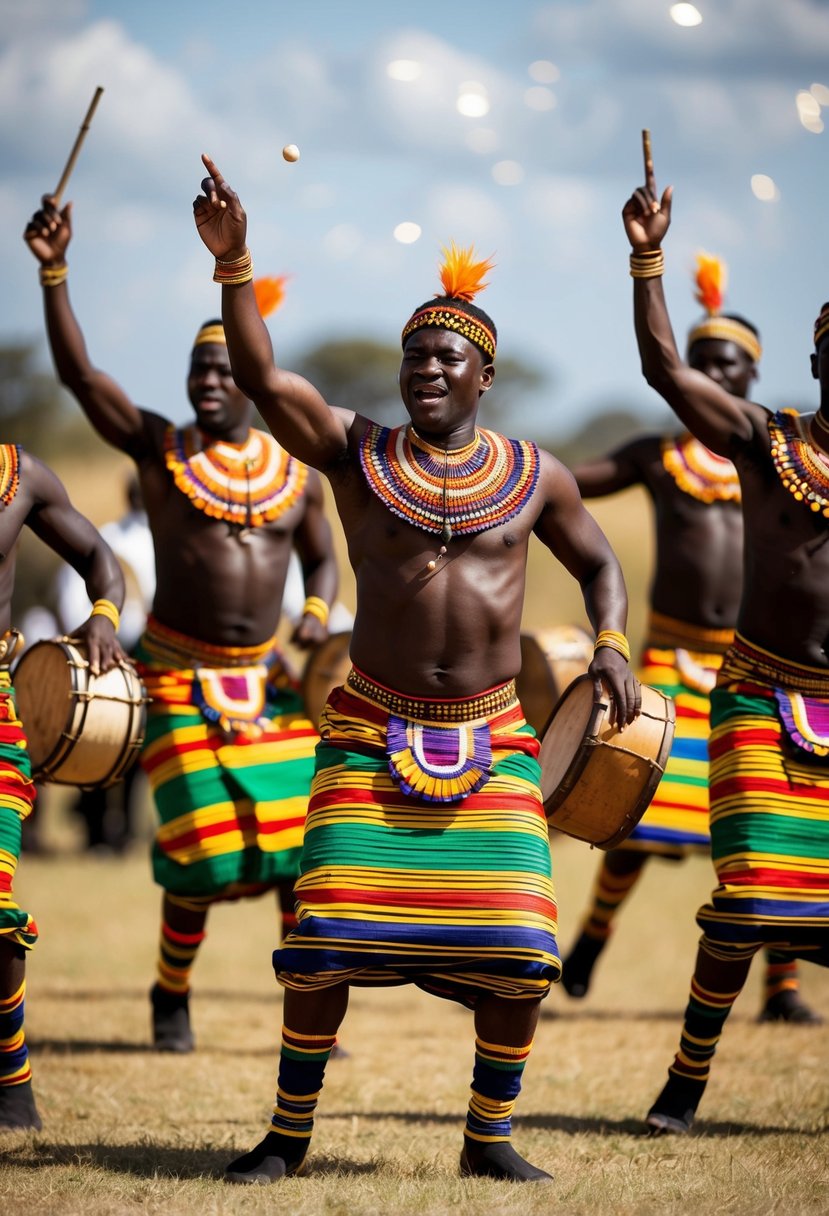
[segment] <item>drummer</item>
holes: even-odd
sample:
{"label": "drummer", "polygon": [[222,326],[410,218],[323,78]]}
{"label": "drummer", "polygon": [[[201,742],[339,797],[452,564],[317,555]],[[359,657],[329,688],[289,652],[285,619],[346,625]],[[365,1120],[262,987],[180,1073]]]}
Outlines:
{"label": "drummer", "polygon": [[[640,484],[653,503],[657,558],[650,593],[650,616],[640,672],[643,681],[675,699],[677,732],[664,776],[646,814],[622,846],[603,855],[581,932],[564,962],[562,985],[571,997],[582,998],[589,990],[593,969],[610,937],[616,915],[652,857],[675,861],[696,853],[710,854],[708,767],[709,696],[734,631],[740,599],[743,537],[740,484],[733,463],[711,452],[687,431],[638,438],[573,470],[583,498],[601,497]],[[739,399],[745,399],[758,374],[761,347],[757,329],[742,316],[722,312],[726,269],[719,259],[703,253],[697,263],[696,296],[706,313],[687,335],[688,364]],[[768,950],[761,1021],[787,1021],[804,1024],[823,1021],[800,997],[797,961]]]}
{"label": "drummer", "polygon": [[24,1032],[25,954],[35,946],[39,934],[33,917],[16,903],[13,887],[21,840],[21,825],[32,810],[35,794],[23,725],[18,719],[9,668],[20,637],[11,626],[11,605],[14,583],[17,540],[25,524],[82,576],[93,607],[89,618],[73,630],[73,636],[84,642],[93,675],[109,669],[125,657],[115,636],[124,599],[124,581],[117,559],[89,521],[74,509],[61,482],[45,465],[15,444],[1,444],[0,449],[0,683],[0,1129],[42,1127],[31,1085],[31,1071]]}
{"label": "drummer", "polygon": [[217,260],[214,278],[223,284],[223,308],[233,368],[281,443],[330,478],[357,579],[357,605],[351,652],[354,668],[324,709],[297,893],[299,924],[273,958],[278,980],[286,987],[277,1101],[269,1131],[259,1146],[227,1167],[230,1182],[269,1182],[298,1172],[306,1155],[326,1062],[348,1003],[350,985],[411,983],[474,1009],[476,1040],[473,1082],[460,1165],[463,1174],[543,1183],[550,1175],[521,1158],[510,1144],[511,1118],[541,1003],[560,971],[547,829],[539,792],[538,743],[523,717],[515,692],[527,549],[533,533],[540,538],[579,582],[598,638],[590,674],[612,688],[617,718],[626,725],[637,713],[638,687],[628,665],[625,591],[619,563],[580,499],[571,475],[550,454],[475,426],[480,399],[494,381],[496,332],[493,321],[472,302],[490,267],[467,250],[447,250],[440,295],[415,309],[403,328],[400,391],[410,421],[391,430],[326,403],[310,382],[274,366],[268,335],[256,309],[244,210],[214,164],[205,158],[209,173],[194,207],[199,234]]}
{"label": "drummer", "polygon": [[329,608],[336,592],[337,572],[319,475],[283,450],[270,436],[251,427],[253,407],[233,381],[222,324],[211,320],[199,329],[191,352],[187,388],[195,423],[179,428],[154,412],[138,408],[118,384],[92,364],[68,296],[66,254],[71,238],[71,204],[58,213],[47,198],[26,229],[25,239],[39,263],[47,330],[57,371],[102,437],[135,460],[154,545],[157,581],[153,609],[136,655],[152,702],[142,762],[151,783],[160,821],[153,849],[154,878],[164,891],[156,982],[151,992],[153,1042],[158,1050],[188,1052],[194,1044],[189,1011],[190,977],[212,903],[277,890],[284,928],[293,923],[293,893],[317,735],[275,650],[274,638],[291,551],[296,547],[303,567],[306,600],[292,639],[299,647],[312,647],[326,639]]}

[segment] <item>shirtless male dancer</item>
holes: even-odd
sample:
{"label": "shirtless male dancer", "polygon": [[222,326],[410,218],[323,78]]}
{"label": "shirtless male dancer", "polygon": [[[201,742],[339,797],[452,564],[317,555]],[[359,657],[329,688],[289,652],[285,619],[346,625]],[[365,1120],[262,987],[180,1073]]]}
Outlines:
{"label": "shirtless male dancer", "polygon": [[0,449],[0,731],[0,1129],[41,1128],[31,1083],[31,1070],[24,1033],[25,953],[36,945],[38,931],[34,918],[16,904],[13,887],[20,848],[22,823],[32,810],[35,796],[24,728],[17,715],[9,667],[20,637],[11,626],[11,605],[15,576],[17,539],[25,525],[82,575],[93,607],[90,617],[71,632],[85,645],[92,674],[107,670],[125,658],[115,635],[124,598],[124,581],[118,561],[90,522],[74,509],[61,482],[45,465],[15,444],[1,444]]}
{"label": "shirtless male dancer", "polygon": [[[724,653],[732,642],[740,599],[743,533],[739,480],[731,461],[715,455],[687,431],[679,435],[649,435],[630,441],[605,456],[579,465],[573,472],[583,499],[603,496],[642,484],[653,503],[656,540],[655,570],[649,596],[650,614],[640,677],[672,698],[676,708],[676,733],[665,773],[646,814],[622,846],[603,855],[581,932],[563,964],[562,987],[574,998],[586,996],[595,964],[607,944],[616,915],[652,856],[676,861],[695,853],[710,853],[707,749],[711,694]],[[688,334],[687,363],[737,398],[745,399],[756,376],[761,350],[757,329],[740,315],[721,313],[724,268],[717,258],[700,257],[697,276],[698,298],[708,313]],[[800,997],[797,961],[768,951],[762,1020],[818,1025],[822,1020]]]}
{"label": "shirtless male dancer", "polygon": [[702,932],[679,1049],[665,1084],[646,1121],[655,1132],[687,1133],[694,1118],[725,1021],[746,980],[752,957],[762,946],[829,966],[829,654],[829,305],[824,305],[815,325],[812,370],[820,385],[820,407],[814,415],[768,410],[737,395],[682,361],[675,343],[663,293],[661,245],[670,225],[672,188],[659,198],[651,165],[645,184],[626,202],[622,215],[631,247],[635,324],[644,376],[706,448],[734,462],[740,481],[744,521],[743,585],[734,642],[725,656],[711,700],[710,783],[712,857],[719,884],[696,916]]}
{"label": "shirtless male dancer", "polygon": [[295,547],[302,561],[307,601],[293,640],[305,647],[321,642],[338,579],[319,475],[288,454],[268,435],[251,427],[253,406],[233,381],[222,324],[208,321],[196,335],[186,384],[196,423],[179,429],[158,414],[137,407],[116,382],[92,365],[68,295],[66,256],[71,237],[71,203],[58,212],[47,196],[24,234],[41,267],[47,332],[57,373],[101,436],[135,461],[154,544],[157,581],[152,613],[135,656],[152,701],[142,762],[151,782],[160,821],[153,852],[154,877],[164,890],[158,977],[151,993],[154,1045],[161,1050],[185,1052],[194,1048],[189,1013],[190,974],[211,903],[278,890],[284,927],[293,922],[293,895],[317,734],[275,652],[274,641],[290,554]]}
{"label": "shirtless male dancer", "polygon": [[298,925],[273,957],[277,978],[286,988],[278,1088],[271,1129],[256,1148],[227,1167],[230,1182],[270,1182],[301,1170],[326,1062],[348,1003],[350,984],[416,984],[428,992],[460,1001],[474,1010],[476,1041],[472,1091],[460,1164],[463,1174],[546,1182],[550,1176],[522,1159],[510,1145],[511,1115],[543,998],[560,972],[548,837],[539,788],[538,744],[515,695],[527,549],[534,533],[579,581],[598,642],[590,674],[610,687],[619,724],[628,724],[639,710],[639,691],[625,654],[626,595],[620,568],[605,538],[583,506],[570,473],[547,452],[475,427],[480,397],[493,383],[496,333],[491,318],[470,302],[489,266],[453,248],[442,274],[444,294],[416,309],[403,328],[400,391],[410,422],[391,430],[326,403],[311,383],[274,365],[270,339],[256,311],[244,210],[212,161],[203,158],[209,174],[193,207],[200,237],[217,260],[214,278],[223,284],[223,315],[234,374],[288,450],[329,476],[358,583],[351,672],[324,709],[298,885]]}

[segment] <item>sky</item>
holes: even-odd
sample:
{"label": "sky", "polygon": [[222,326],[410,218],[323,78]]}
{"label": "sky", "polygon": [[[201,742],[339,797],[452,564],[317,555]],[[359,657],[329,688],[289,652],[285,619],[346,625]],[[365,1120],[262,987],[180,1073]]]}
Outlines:
{"label": "sky", "polygon": [[[771,406],[816,402],[809,361],[813,320],[829,291],[824,232],[828,145],[821,114],[829,98],[829,2],[817,0],[697,0],[699,25],[678,25],[664,0],[488,0],[402,5],[389,0],[175,0],[0,0],[0,215],[4,266],[0,342],[42,338],[42,317],[35,263],[20,236],[42,193],[53,190],[94,89],[106,89],[65,197],[74,201],[74,234],[69,253],[71,295],[94,362],[117,379],[136,402],[181,422],[190,415],[184,388],[189,351],[199,324],[220,311],[220,291],[192,223],[192,201],[200,188],[202,150],[213,156],[249,212],[249,241],[257,274],[289,274],[285,304],[268,322],[283,366],[322,339],[361,336],[395,344],[412,309],[439,289],[437,269],[442,244],[470,245],[497,264],[479,301],[499,326],[499,353],[530,363],[545,376],[545,386],[511,415],[512,402],[499,399],[499,424],[514,434],[571,433],[608,408],[634,406],[646,420],[664,418],[663,405],[642,380],[633,334],[622,204],[641,180],[641,128],[650,127],[658,185],[675,185],[674,221],[665,243],[667,297],[679,341],[701,313],[693,297],[693,257],[700,248],[721,255],[729,266],[726,307],[749,316],[761,329],[765,348],[755,398]],[[400,224],[417,225],[419,238],[405,244],[394,235]],[[300,161],[286,164],[280,150],[290,142],[300,147]]]}

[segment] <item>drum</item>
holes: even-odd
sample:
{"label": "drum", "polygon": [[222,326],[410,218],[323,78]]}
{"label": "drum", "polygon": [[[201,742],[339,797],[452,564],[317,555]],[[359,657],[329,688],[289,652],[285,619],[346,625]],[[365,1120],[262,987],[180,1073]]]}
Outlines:
{"label": "drum", "polygon": [[82,642],[67,637],[35,643],[21,658],[12,675],[18,711],[28,742],[34,780],[85,788],[102,788],[116,783],[133,763],[143,742],[147,699],[143,686],[134,668],[125,662],[97,676],[91,674]]}
{"label": "drum", "polygon": [[350,655],[351,631],[332,633],[318,648],[311,652],[306,662],[301,682],[301,691],[308,717],[316,725],[330,693],[332,689],[344,683],[351,666]]}
{"label": "drum", "polygon": [[594,652],[593,638],[577,625],[563,625],[532,633],[522,633],[520,640],[522,665],[516,681],[518,696],[527,720],[541,738],[556,703],[572,681],[587,671]]}
{"label": "drum", "polygon": [[622,732],[608,723],[609,699],[596,702],[591,678],[584,675],[571,684],[557,704],[541,743],[542,795],[550,827],[603,849],[614,849],[630,834],[648,807],[664,771],[673,741],[675,721],[674,702],[657,690],[642,684],[642,714]]}

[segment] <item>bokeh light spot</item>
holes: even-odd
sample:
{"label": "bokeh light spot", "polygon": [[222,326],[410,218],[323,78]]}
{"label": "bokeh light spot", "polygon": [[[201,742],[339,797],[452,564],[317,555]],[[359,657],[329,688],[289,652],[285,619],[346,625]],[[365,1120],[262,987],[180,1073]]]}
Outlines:
{"label": "bokeh light spot", "polygon": [[492,176],[496,183],[503,186],[514,186],[519,184],[524,178],[524,169],[519,163],[513,160],[503,160],[496,163],[492,169]]}
{"label": "bokeh light spot", "polygon": [[530,109],[542,112],[551,110],[555,108],[557,101],[555,94],[548,88],[543,86],[534,86],[527,89],[524,94],[524,101],[526,106]]}
{"label": "bokeh light spot", "polygon": [[417,223],[409,221],[405,221],[398,224],[393,231],[394,238],[399,242],[403,244],[411,244],[417,241],[420,237],[422,233],[422,229]]}
{"label": "bokeh light spot", "polygon": [[388,62],[386,70],[387,74],[391,79],[403,82],[411,82],[419,79],[422,73],[422,64],[416,60],[404,59],[399,59]]}
{"label": "bokeh light spot", "polygon": [[765,202],[773,202],[778,200],[780,196],[779,191],[775,182],[770,176],[763,174],[756,174],[751,177],[751,188],[753,193],[758,200]]}
{"label": "bokeh light spot", "polygon": [[810,92],[817,102],[822,106],[829,106],[829,86],[821,83],[813,83],[810,88]]}
{"label": "bokeh light spot", "polygon": [[677,25],[688,28],[697,26],[701,24],[703,19],[702,15],[696,6],[690,3],[676,3],[671,6],[669,11],[671,18]]}
{"label": "bokeh light spot", "polygon": [[484,86],[477,81],[466,81],[459,86],[456,107],[461,114],[467,117],[483,117],[489,112],[490,106]]}
{"label": "bokeh light spot", "polygon": [[552,62],[548,60],[537,60],[530,64],[528,69],[528,73],[532,79],[540,84],[552,84],[557,82],[560,78],[560,69]]}

